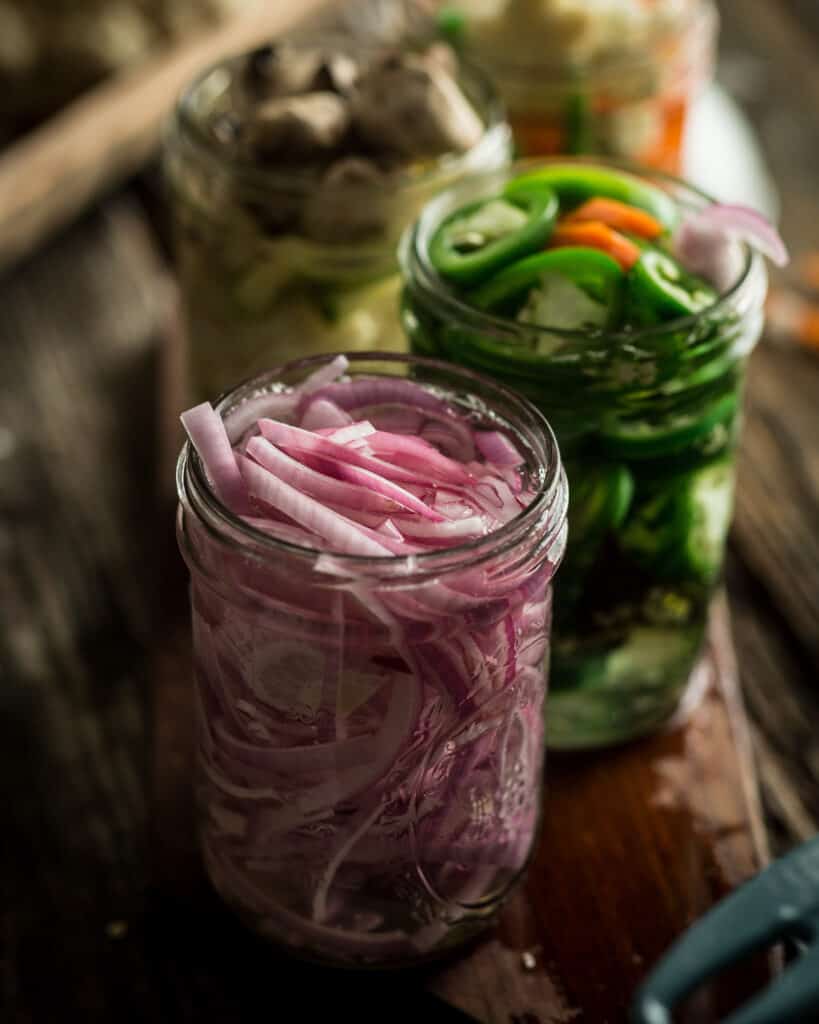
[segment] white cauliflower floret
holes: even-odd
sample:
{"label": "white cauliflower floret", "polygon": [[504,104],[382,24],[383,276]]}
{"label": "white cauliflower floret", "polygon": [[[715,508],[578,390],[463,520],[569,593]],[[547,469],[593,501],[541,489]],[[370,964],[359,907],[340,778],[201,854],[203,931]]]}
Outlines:
{"label": "white cauliflower floret", "polygon": [[665,0],[649,6],[641,0],[462,0],[460,5],[468,17],[471,31],[477,45],[495,53],[508,53],[511,59],[523,62],[590,62],[614,51],[641,47],[648,35],[677,20],[691,0]]}

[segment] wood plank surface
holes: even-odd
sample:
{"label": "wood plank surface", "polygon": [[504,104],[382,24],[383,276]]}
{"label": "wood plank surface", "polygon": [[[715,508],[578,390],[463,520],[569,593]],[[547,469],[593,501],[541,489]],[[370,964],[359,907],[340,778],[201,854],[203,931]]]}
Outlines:
{"label": "wood plank surface", "polygon": [[[775,851],[780,852],[819,830],[819,667],[819,415],[815,396],[819,395],[819,354],[765,338],[751,360],[743,443],[740,455],[736,518],[728,567],[741,676],[756,738],[764,797]],[[819,20],[814,3],[797,0],[730,0],[719,5],[723,24],[720,75],[751,118],[779,188],[781,200],[781,228],[798,268],[801,258],[819,248],[819,120]],[[774,286],[789,287],[794,274],[772,273]]]}
{"label": "wood plank surface", "polygon": [[153,632],[151,605],[155,590],[153,464],[157,421],[154,400],[158,280],[163,272],[138,210],[131,203],[118,203],[86,221],[43,257],[0,284],[0,579],[2,626],[0,633],[0,805],[3,809],[0,874],[3,1021],[160,1020],[161,991],[147,984],[143,958],[134,942],[122,936],[143,905],[148,880],[146,850],[147,683],[146,660]]}

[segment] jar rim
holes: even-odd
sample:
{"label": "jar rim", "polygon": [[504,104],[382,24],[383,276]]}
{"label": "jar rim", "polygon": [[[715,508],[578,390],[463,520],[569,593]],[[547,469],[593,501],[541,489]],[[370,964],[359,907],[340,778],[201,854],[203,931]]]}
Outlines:
{"label": "jar rim", "polygon": [[[180,134],[205,159],[229,171],[251,188],[309,193],[315,190],[317,182],[296,172],[288,174],[277,168],[262,167],[258,163],[239,157],[217,141],[205,128],[203,119],[195,113],[196,98],[213,75],[232,74],[254,50],[248,50],[212,64],[197,75],[178,98],[171,122]],[[509,143],[511,133],[507,123],[505,107],[492,79],[479,65],[456,53],[459,73],[480,93],[481,107],[475,109],[485,126],[480,138],[470,149],[462,153],[449,152],[425,163],[424,169],[414,172],[405,168],[391,183],[385,183],[385,192],[398,193],[434,188],[436,181],[470,167],[484,151]],[[353,53],[378,53],[390,48],[384,44],[357,40],[341,33],[317,33],[289,39],[287,44],[300,48],[321,48],[335,45]],[[404,44],[401,52],[412,52],[413,46]]]}
{"label": "jar rim", "polygon": [[[446,208],[458,194],[480,192],[483,183],[501,182],[543,167],[571,164],[608,167],[623,171],[644,180],[653,180],[672,188],[684,191],[703,206],[718,202],[710,194],[683,179],[659,170],[647,169],[629,161],[597,156],[558,156],[530,158],[518,161],[497,171],[471,175],[441,193],[426,205],[415,222],[406,229],[399,244],[399,259],[405,283],[434,298],[449,315],[497,338],[512,348],[522,342],[515,335],[524,335],[528,338],[557,334],[571,342],[601,341],[632,346],[676,332],[689,331],[732,304],[763,266],[763,257],[746,243],[742,243],[744,264],[737,280],[710,305],[699,312],[654,325],[632,329],[609,330],[602,328],[571,329],[518,322],[481,311],[461,299],[434,268],[429,257],[429,241],[445,215],[464,204]],[[543,355],[539,358],[545,365],[554,357]]]}
{"label": "jar rim", "polygon": [[[559,535],[566,521],[568,498],[563,468],[557,441],[548,420],[533,403],[508,387],[472,370],[439,360],[408,354],[375,351],[343,353],[353,368],[356,363],[386,363],[423,368],[478,385],[478,392],[465,389],[460,397],[493,395],[511,406],[519,416],[518,422],[507,424],[514,429],[516,442],[523,439],[526,449],[537,458],[537,489],[533,500],[512,519],[486,535],[447,547],[408,555],[363,556],[305,547],[283,541],[254,527],[232,512],[217,496],[208,482],[202,462],[189,440],[184,442],[177,461],[176,483],[180,506],[192,509],[214,538],[248,554],[263,558],[285,555],[306,560],[326,555],[358,577],[369,572],[403,584],[426,580],[449,570],[463,567],[466,558],[472,566],[514,550],[538,522],[545,521],[545,529],[533,546],[548,548]],[[246,381],[223,393],[213,405],[222,418],[248,399],[266,391],[288,373],[309,372],[335,359],[339,353],[329,353],[292,361]],[[539,443],[543,454],[534,450]]]}

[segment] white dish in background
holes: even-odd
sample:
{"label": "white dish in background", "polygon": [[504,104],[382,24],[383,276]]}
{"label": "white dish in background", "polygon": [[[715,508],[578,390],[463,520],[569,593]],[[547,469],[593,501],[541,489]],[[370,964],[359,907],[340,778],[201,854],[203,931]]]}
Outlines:
{"label": "white dish in background", "polygon": [[779,197],[752,125],[735,101],[716,83],[705,91],[693,108],[686,133],[683,159],[684,177],[721,200],[748,205],[758,210],[775,222],[779,211]]}

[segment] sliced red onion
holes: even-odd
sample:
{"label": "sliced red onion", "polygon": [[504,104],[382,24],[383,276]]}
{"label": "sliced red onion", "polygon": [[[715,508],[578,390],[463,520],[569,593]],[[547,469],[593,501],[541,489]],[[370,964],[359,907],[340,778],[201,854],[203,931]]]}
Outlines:
{"label": "sliced red onion", "polygon": [[242,516],[243,520],[249,525],[278,539],[297,546],[313,548],[321,542],[321,538],[314,534],[295,526],[273,520],[268,517],[254,516]]}
{"label": "sliced red onion", "polygon": [[506,435],[498,431],[487,431],[475,430],[474,437],[476,446],[485,459],[497,467],[520,467],[525,462],[524,458]]}
{"label": "sliced red onion", "polygon": [[[391,500],[397,505],[435,522],[440,522],[445,519],[440,513],[428,506],[408,489],[380,476],[376,472],[334,457],[317,456],[311,462],[322,467],[324,471],[336,475],[339,479],[370,488],[374,493]],[[373,463],[377,460],[369,460]]]}
{"label": "sliced red onion", "polygon": [[472,478],[462,465],[443,455],[433,445],[422,439],[376,431],[367,437],[367,444],[377,457],[405,466],[418,472],[426,472],[430,478],[456,484],[468,484]]}
{"label": "sliced red onion", "polygon": [[368,438],[375,433],[375,429],[369,421],[364,420],[362,421],[355,421],[340,428],[334,428],[327,431],[318,431],[324,435],[338,444],[348,444],[351,442],[363,439]]}
{"label": "sliced red onion", "polygon": [[239,467],[249,493],[264,504],[274,507],[290,516],[307,530],[314,532],[320,536],[336,551],[340,553],[373,557],[383,557],[391,554],[387,548],[367,538],[356,525],[307,496],[244,457],[240,457]]}
{"label": "sliced red onion", "polygon": [[382,533],[394,539],[401,541],[404,539],[403,536],[391,519],[385,519],[377,528],[377,532]]}
{"label": "sliced red onion", "polygon": [[787,248],[775,227],[757,211],[744,206],[725,204],[713,204],[684,218],[675,233],[672,243],[673,254],[687,270],[706,279],[720,292],[728,291],[736,282],[742,270],[744,259],[740,243],[744,242],[770,259],[778,266],[785,266],[789,259]]}
{"label": "sliced red onion", "polygon": [[428,521],[396,514],[389,520],[403,537],[423,539],[450,547],[456,542],[484,536],[486,532],[486,520],[483,516],[475,515],[447,522],[432,523]]}
{"label": "sliced red onion", "polygon": [[251,744],[235,737],[218,721],[215,730],[222,752],[241,764],[265,771],[281,773],[290,778],[302,777],[306,786],[317,775],[331,775],[351,769],[372,765],[376,758],[377,751],[370,737],[359,737],[339,742],[290,748],[277,748],[269,745]]}
{"label": "sliced red onion", "polygon": [[295,389],[301,400],[335,381],[345,373],[350,363],[343,354],[339,354],[322,366],[317,369],[300,383]]}
{"label": "sliced red onion", "polygon": [[[300,424],[302,428],[310,430],[333,429],[346,426],[353,422],[353,417],[330,401],[321,399],[310,404]],[[265,415],[271,418],[280,418],[266,411]]]}
{"label": "sliced red onion", "polygon": [[261,915],[261,926],[265,927],[272,938],[288,943],[297,948],[307,943],[318,952],[352,961],[407,956],[412,948],[409,938],[404,931],[379,932],[375,933],[325,926],[304,919],[267,895],[263,887],[256,884],[242,871],[233,865],[226,853],[217,851],[213,841],[205,843],[204,853],[209,874],[217,890],[230,902],[238,901],[242,905],[258,908]]}
{"label": "sliced red onion", "polygon": [[425,479],[416,472],[364,455],[349,445],[342,444],[296,427],[266,419],[258,421],[261,432],[269,440],[289,451],[305,452],[335,460],[341,460],[391,480],[419,483],[424,483]]}
{"label": "sliced red onion", "polygon": [[759,212],[746,206],[727,204],[713,204],[697,214],[699,219],[727,235],[744,241],[767,257],[777,266],[785,266],[789,260],[787,247],[775,227]]}
{"label": "sliced red onion", "polygon": [[372,512],[382,512],[386,514],[408,507],[367,487],[363,487],[317,472],[283,452],[264,437],[254,437],[247,443],[246,453],[267,470],[297,489],[323,503],[362,509]]}
{"label": "sliced red onion", "polygon": [[329,502],[327,507],[351,519],[374,530],[379,530],[387,518],[384,513],[376,513],[364,511],[360,508],[345,507],[333,505]]}
{"label": "sliced red onion", "polygon": [[350,516],[351,520],[356,523],[362,534],[376,543],[385,547],[394,555],[407,556],[423,550],[418,544],[413,544],[400,537],[396,539],[379,528],[375,529],[366,526],[354,517]]}
{"label": "sliced red onion", "polygon": [[314,391],[301,400],[299,408],[303,413],[311,402],[320,398],[327,399],[347,410],[366,405],[378,405],[386,403],[406,403],[421,409],[443,410],[448,407],[444,400],[436,396],[427,388],[408,380],[381,377],[383,378],[357,378],[347,382],[336,382]]}
{"label": "sliced red onion", "polygon": [[271,392],[260,394],[243,402],[225,416],[224,425],[231,442],[235,445],[251,428],[255,428],[258,420],[264,417],[287,420],[293,415],[297,402],[297,395],[292,392]]}
{"label": "sliced red onion", "polygon": [[424,411],[415,406],[402,403],[384,403],[380,404],[355,407],[348,410],[350,415],[357,420],[366,420],[373,423],[376,429],[389,432],[417,436],[425,419]]}
{"label": "sliced red onion", "polygon": [[363,838],[372,827],[377,819],[384,811],[384,803],[376,803],[375,807],[358,821],[339,845],[338,849],[334,853],[317,886],[313,901],[313,917],[317,922],[322,923],[327,919],[327,904],[330,887],[339,869],[345,860],[349,858],[356,843]]}
{"label": "sliced red onion", "polygon": [[420,438],[435,446],[444,454],[464,464],[472,461],[475,457],[475,445],[472,432],[466,424],[455,420],[448,416],[429,416],[420,431]]}
{"label": "sliced red onion", "polygon": [[235,512],[240,513],[247,510],[247,490],[243,482],[223,421],[207,401],[183,413],[180,418],[191,442],[197,451],[216,494],[225,505]]}

